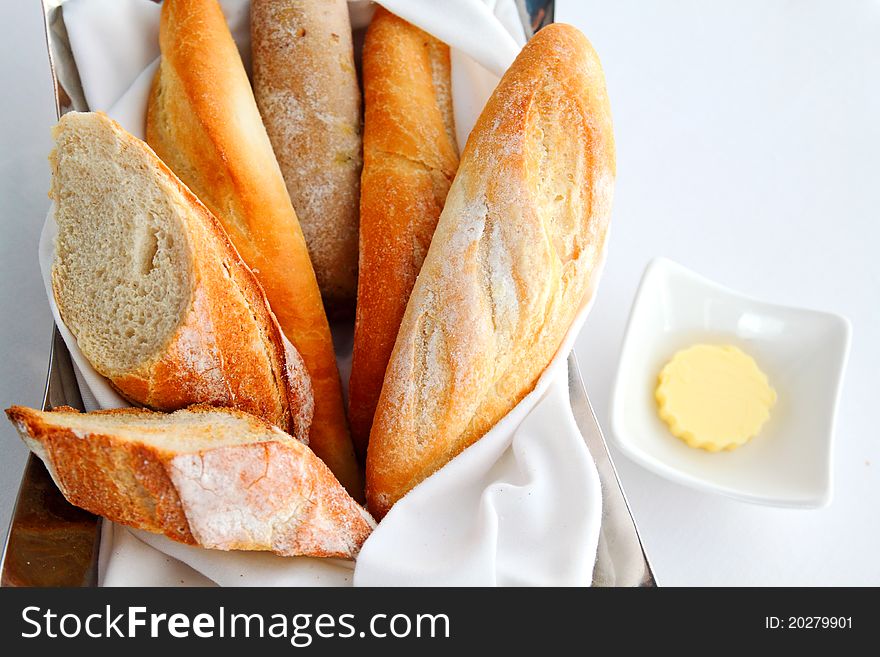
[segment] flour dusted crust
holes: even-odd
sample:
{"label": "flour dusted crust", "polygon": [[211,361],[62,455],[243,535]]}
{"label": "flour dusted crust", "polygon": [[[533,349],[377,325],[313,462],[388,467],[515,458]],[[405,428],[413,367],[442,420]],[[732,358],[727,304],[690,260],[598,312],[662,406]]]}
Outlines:
{"label": "flour dusted crust", "polygon": [[174,456],[168,464],[169,475],[179,495],[193,535],[201,546],[225,550],[253,550],[268,549],[280,555],[354,556],[371,530],[371,519],[340,487],[328,469],[317,458],[304,458],[304,448],[297,448],[288,441],[224,447],[206,452]]}
{"label": "flour dusted crust", "polygon": [[361,154],[360,95],[353,53],[352,34],[346,0],[252,0],[251,5],[251,26],[254,94],[305,238],[326,307],[338,313],[350,310],[355,298],[358,256],[358,207]]}
{"label": "flour dusted crust", "polygon": [[529,392],[554,355],[590,289],[599,263],[610,216],[615,164],[611,117],[602,70],[595,52],[583,34],[569,25],[555,24],[542,29],[525,47],[491,96],[469,138],[427,256],[410,298],[387,370],[370,437],[367,462],[367,495],[370,511],[379,518],[406,492],[479,438]]}
{"label": "flour dusted crust", "polygon": [[[143,142],[130,135],[103,113],[68,113],[55,129],[57,144],[51,158],[53,173],[51,196],[55,199],[60,242],[67,248],[56,250],[52,279],[54,296],[65,323],[74,335],[84,356],[120,393],[134,403],[166,412],[198,403],[235,407],[282,427],[307,442],[314,404],[309,376],[297,351],[286,345],[283,334],[259,284],[243,262],[214,217]],[[182,308],[162,308],[176,324],[165,343],[130,369],[120,370],[109,366],[100,345],[83,337],[113,328],[94,325],[111,320],[82,315],[91,299],[79,297],[83,272],[72,269],[73,251],[82,247],[66,237],[82,222],[103,220],[84,214],[90,204],[99,203],[104,216],[113,211],[115,195],[130,194],[131,185],[150,187],[165,199],[179,225],[178,233],[173,236],[185,256],[172,265],[183,271],[189,291]],[[66,166],[79,169],[78,187],[66,184]],[[91,188],[109,184],[107,192],[97,200],[85,196]],[[99,165],[110,164],[115,180],[100,180]],[[110,156],[86,151],[99,141],[106,144]],[[105,156],[113,161],[98,160]]]}
{"label": "flour dusted crust", "polygon": [[371,425],[391,352],[413,286],[429,246],[459,161],[452,114],[449,47],[383,8],[377,7],[366,36],[363,53],[365,101],[364,168],[362,179],[358,296],[349,397],[349,415],[354,443],[362,456],[366,454]]}
{"label": "flour dusted crust", "polygon": [[[130,408],[82,414],[65,406],[47,413],[17,406],[6,412],[31,450],[45,462],[61,492],[73,504],[118,523],[168,536],[176,541],[213,549],[270,551],[283,556],[301,556],[354,558],[376,524],[369,515],[348,495],[323,462],[302,443],[257,418],[237,411],[197,406],[167,415]],[[242,435],[211,445],[212,427],[225,421],[236,422]],[[147,435],[133,437],[130,432],[143,429],[149,427]],[[157,434],[164,440],[149,439]]]}
{"label": "flour dusted crust", "polygon": [[159,37],[162,58],[147,103],[146,141],[219,220],[240,254],[259,280],[283,331],[302,356],[311,379],[315,403],[309,445],[356,498],[363,497],[363,479],[350,438],[330,329],[303,234],[258,109],[241,59],[217,0],[166,0],[162,7]]}

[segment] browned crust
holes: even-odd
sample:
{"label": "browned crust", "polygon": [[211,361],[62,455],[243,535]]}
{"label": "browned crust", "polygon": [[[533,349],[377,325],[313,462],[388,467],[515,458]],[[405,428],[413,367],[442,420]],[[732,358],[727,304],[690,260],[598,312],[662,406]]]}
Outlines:
{"label": "browned crust", "polygon": [[[91,432],[65,427],[64,417],[79,412],[66,406],[47,413],[15,405],[5,412],[30,448],[45,462],[61,491],[71,503],[121,524],[165,535],[179,542],[216,549],[272,551],[283,556],[300,556],[353,558],[372,530],[374,522],[344,490],[326,466],[305,445],[278,431],[278,439],[180,453],[121,438],[106,430]],[[229,409],[195,405],[183,413],[224,412],[249,421],[255,432],[273,431],[271,426],[253,416]],[[140,409],[119,409],[85,414],[127,416],[136,421],[139,417],[159,415]],[[175,414],[167,415],[167,431],[174,431]],[[237,518],[247,518],[247,522],[235,523]]]}
{"label": "browned crust", "polygon": [[[314,405],[309,377],[296,350],[287,348],[279,325],[257,280],[241,259],[219,222],[143,141],[135,138],[101,112],[88,116],[72,114],[62,119],[62,124],[96,118],[112,131],[123,146],[146,158],[165,190],[176,195],[191,248],[193,293],[181,323],[161,351],[133,372],[110,372],[98,362],[92,363],[128,401],[157,410],[172,411],[198,403],[233,407],[256,415],[283,428],[302,440],[307,440]],[[64,294],[59,282],[53,277],[54,294],[63,318],[65,314]],[[56,203],[63,203],[62,191],[53,187]],[[52,157],[54,171],[61,165],[60,154]]]}
{"label": "browned crust", "polygon": [[149,98],[146,131],[148,144],[219,219],[241,256],[259,280],[285,334],[300,352],[310,375],[315,399],[314,418],[310,434],[310,445],[356,499],[363,499],[363,478],[350,440],[330,330],[304,238],[255,101],[241,60],[217,0],[167,0],[163,3],[159,33],[162,58]]}
{"label": "browned crust", "polygon": [[377,7],[366,36],[363,55],[365,106],[364,151],[365,164],[362,176],[358,298],[349,397],[349,415],[353,439],[360,456],[365,457],[372,422],[392,348],[413,286],[429,246],[459,161],[452,118],[449,47],[381,7]]}
{"label": "browned crust", "polygon": [[610,213],[615,164],[611,116],[600,62],[586,38],[572,26],[557,24],[542,29],[525,47],[494,91],[470,136],[431,245],[405,313],[387,371],[370,438],[367,463],[367,495],[371,511],[379,518],[405,493],[483,435],[529,392],[556,352],[589,292],[601,258]]}
{"label": "browned crust", "polygon": [[[46,413],[14,405],[6,413],[32,451],[43,460],[60,490],[71,504],[124,525],[163,534],[179,542],[196,545],[179,499],[162,463],[163,455],[144,446],[122,443],[112,435],[92,434],[88,440],[80,438],[70,429],[47,421]],[[96,413],[135,416],[145,412],[138,409],[118,409]],[[71,407],[59,407],[52,412],[61,423],[65,414],[80,414]]]}
{"label": "browned crust", "polygon": [[346,0],[252,0],[251,5],[251,27],[254,94],[306,240],[320,290],[329,309],[350,313],[355,301],[358,258],[358,211],[359,181],[362,162],[360,96],[353,52],[351,28]]}

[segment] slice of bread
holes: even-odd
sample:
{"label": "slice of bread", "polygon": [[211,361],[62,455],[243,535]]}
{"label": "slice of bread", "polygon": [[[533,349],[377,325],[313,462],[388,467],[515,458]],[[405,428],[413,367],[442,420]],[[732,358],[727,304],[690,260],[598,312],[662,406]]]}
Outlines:
{"label": "slice of bread", "polygon": [[102,113],[66,113],[53,132],[57,146],[50,157],[53,177],[51,191],[58,231],[52,277],[54,296],[65,325],[71,330],[84,357],[130,401],[158,410],[173,411],[197,403],[238,408],[273,423],[307,441],[314,406],[309,376],[297,351],[286,341],[257,280],[239,256],[216,219],[147,146]]}
{"label": "slice of bread", "polygon": [[115,522],[161,534],[181,542],[221,550],[265,550],[281,555],[354,558],[375,524],[369,514],[349,496],[324,463],[304,445],[276,427],[244,412],[200,405],[168,414],[136,409],[121,409],[83,414],[64,406],[47,413],[15,405],[6,412],[30,449],[42,459],[62,493],[73,504]]}

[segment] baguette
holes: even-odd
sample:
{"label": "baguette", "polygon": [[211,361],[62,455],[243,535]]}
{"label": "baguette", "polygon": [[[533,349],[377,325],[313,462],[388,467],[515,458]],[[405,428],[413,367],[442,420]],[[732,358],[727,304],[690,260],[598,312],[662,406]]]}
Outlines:
{"label": "baguette", "polygon": [[231,240],[262,285],[283,330],[301,354],[311,378],[316,403],[309,444],[357,500],[363,497],[363,482],[348,432],[339,376],[329,327],[303,235],[254,99],[244,67],[217,0],[166,0],[162,5],[159,36],[162,58],[149,97],[146,130],[148,143],[221,221]]}
{"label": "baguette", "polygon": [[365,164],[362,176],[358,296],[349,395],[349,416],[354,444],[361,456],[365,456],[371,426],[388,362],[406,305],[425,256],[459,162],[452,115],[449,47],[381,7],[377,7],[366,36],[363,53],[365,108],[364,149]]}
{"label": "baguette", "polygon": [[183,543],[221,550],[269,550],[279,555],[354,558],[374,526],[373,520],[344,490],[326,466],[305,446],[276,427],[243,412],[198,405],[169,415],[136,409],[121,409],[83,414],[64,406],[47,413],[15,405],[5,412],[31,451],[43,461],[63,495],[73,504],[121,524],[161,534]]}
{"label": "baguette", "polygon": [[87,360],[124,396],[133,403],[168,412],[196,403],[236,407],[280,426],[302,440],[308,440],[313,404],[311,386],[301,358],[284,338],[260,286],[228,240],[216,219],[145,144],[101,113],[67,113],[53,131],[57,146],[50,157],[52,172],[51,195],[56,204],[54,214],[58,229],[52,273],[52,291],[62,318]]}
{"label": "baguette", "polygon": [[411,295],[388,367],[369,442],[367,465],[367,496],[371,511],[379,518],[409,490],[486,433],[528,393],[551,360],[588,295],[601,260],[611,208],[615,159],[610,110],[600,63],[586,37],[571,25],[553,24],[536,33],[504,75],[470,135],[428,253]]}
{"label": "baguette", "polygon": [[360,94],[354,60],[351,27],[346,0],[251,0],[251,26],[254,94],[301,226],[325,305],[334,315],[350,313],[355,301],[358,258],[358,205],[359,179],[362,164]]}

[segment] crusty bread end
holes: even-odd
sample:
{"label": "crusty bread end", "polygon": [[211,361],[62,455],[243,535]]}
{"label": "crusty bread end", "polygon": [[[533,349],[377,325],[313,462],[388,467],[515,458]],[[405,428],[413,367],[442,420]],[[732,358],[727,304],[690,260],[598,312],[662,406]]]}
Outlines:
{"label": "crusty bread end", "polygon": [[78,347],[94,368],[131,402],[169,412],[197,403],[234,407],[260,416],[307,441],[313,409],[311,382],[299,353],[287,343],[256,278],[241,259],[218,222],[144,142],[132,136],[103,113],[67,113],[54,129],[56,146],[50,158],[57,230],[52,276],[54,296],[63,321],[76,338]]}
{"label": "crusty bread end", "polygon": [[119,523],[165,535],[177,541],[213,549],[271,551],[279,555],[354,558],[376,523],[345,491],[326,466],[303,443],[258,418],[236,410],[197,406],[168,415],[134,408],[82,413],[65,406],[46,412],[15,405],[5,412],[29,448],[44,462],[60,490],[72,504]]}

